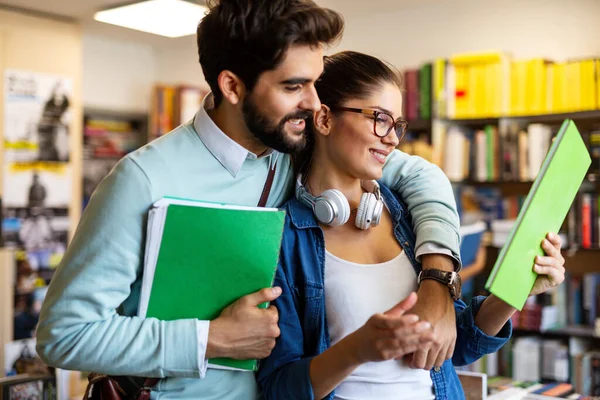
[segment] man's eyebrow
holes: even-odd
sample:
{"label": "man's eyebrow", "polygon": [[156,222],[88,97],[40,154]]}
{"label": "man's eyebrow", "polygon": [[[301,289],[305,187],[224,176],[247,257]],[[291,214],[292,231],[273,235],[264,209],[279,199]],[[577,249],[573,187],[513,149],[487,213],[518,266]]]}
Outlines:
{"label": "man's eyebrow", "polygon": [[280,82],[281,84],[286,85],[292,85],[303,84],[311,82],[312,80],[308,78],[303,78],[297,77],[299,78],[291,78]]}

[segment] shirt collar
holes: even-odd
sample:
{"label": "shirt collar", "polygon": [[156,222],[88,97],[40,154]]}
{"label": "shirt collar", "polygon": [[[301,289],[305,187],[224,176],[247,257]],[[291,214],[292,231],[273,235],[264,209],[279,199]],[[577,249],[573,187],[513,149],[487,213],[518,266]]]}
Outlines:
{"label": "shirt collar", "polygon": [[[235,178],[241,169],[246,159],[256,160],[260,157],[249,151],[227,135],[215,124],[206,111],[212,109],[214,105],[212,92],[209,92],[203,99],[201,106],[194,119],[194,129],[206,147],[231,175]],[[269,157],[269,162],[271,169],[277,160],[279,153],[270,148],[269,150],[259,158]]]}

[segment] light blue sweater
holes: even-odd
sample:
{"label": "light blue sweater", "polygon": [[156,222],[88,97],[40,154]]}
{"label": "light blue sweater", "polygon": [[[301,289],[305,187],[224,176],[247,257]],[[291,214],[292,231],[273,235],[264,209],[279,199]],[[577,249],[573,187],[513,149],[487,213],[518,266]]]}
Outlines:
{"label": "light blue sweater", "polygon": [[[136,314],[142,277],[147,212],[153,203],[164,196],[172,196],[253,206],[257,204],[264,185],[271,156],[246,160],[235,177],[214,157],[189,123],[125,157],[98,187],[84,213],[73,240],[53,278],[43,306],[37,333],[38,353],[48,364],[69,370],[91,371],[116,375],[132,375],[167,378],[162,380],[153,394],[153,399],[251,399],[256,395],[254,374],[209,369],[204,378],[199,380],[198,340],[195,320],[163,321],[137,318]],[[449,182],[438,168],[419,158],[396,151],[389,156],[384,172],[383,182],[401,194],[412,214],[419,242],[432,242],[459,253],[458,222],[453,195]],[[277,172],[267,206],[280,206],[290,194],[293,183],[289,155],[278,155]]]}

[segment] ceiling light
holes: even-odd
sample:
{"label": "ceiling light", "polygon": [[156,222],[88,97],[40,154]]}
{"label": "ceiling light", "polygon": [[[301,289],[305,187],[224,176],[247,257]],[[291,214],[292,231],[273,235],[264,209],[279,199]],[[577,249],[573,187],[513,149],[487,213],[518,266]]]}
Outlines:
{"label": "ceiling light", "polygon": [[208,9],[204,6],[197,5],[187,1],[179,0],[147,0],[138,3],[126,5],[98,12],[94,16],[95,20],[136,30],[172,38],[195,34],[198,23],[204,16]]}

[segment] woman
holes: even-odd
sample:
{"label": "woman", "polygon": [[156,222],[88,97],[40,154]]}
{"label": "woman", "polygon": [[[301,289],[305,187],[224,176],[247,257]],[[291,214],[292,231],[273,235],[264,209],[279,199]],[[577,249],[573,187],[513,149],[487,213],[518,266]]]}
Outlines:
{"label": "woman", "polygon": [[[413,253],[415,240],[408,214],[401,202],[387,187],[380,186],[381,200],[374,180],[380,179],[386,156],[398,145],[407,124],[400,117],[402,108],[401,85],[396,74],[380,60],[360,53],[344,52],[326,58],[324,72],[316,87],[323,106],[315,115],[313,148],[302,162],[296,196],[284,205],[287,214],[279,267],[274,284],[283,288],[283,294],[274,303],[279,310],[281,335],[270,357],[262,361],[258,379],[266,399],[460,399],[465,397],[453,366],[471,363],[485,354],[497,351],[511,335],[510,317],[515,310],[494,296],[475,298],[469,307],[456,299],[457,340],[452,359],[430,371],[409,368],[407,355],[430,344],[434,338],[429,323],[407,313],[416,301],[417,277],[420,267]],[[539,275],[531,294],[541,293],[564,280],[563,260],[560,254],[560,238],[550,234],[543,247],[549,257],[538,257],[534,269]]]}

